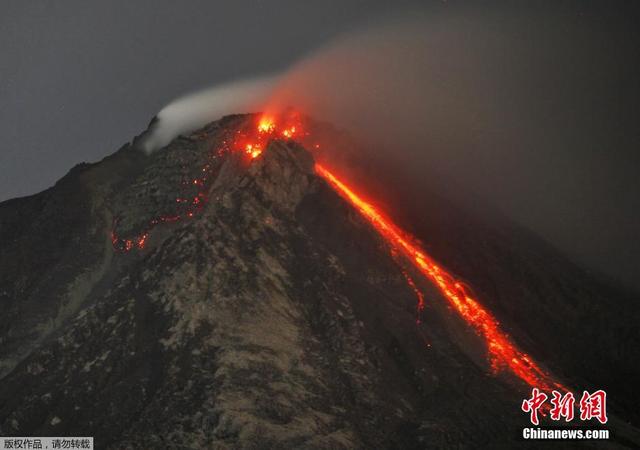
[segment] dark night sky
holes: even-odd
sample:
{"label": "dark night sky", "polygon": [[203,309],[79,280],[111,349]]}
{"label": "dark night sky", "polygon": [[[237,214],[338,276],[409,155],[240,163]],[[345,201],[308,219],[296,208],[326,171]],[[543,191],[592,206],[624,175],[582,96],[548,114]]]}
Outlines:
{"label": "dark night sky", "polygon": [[[0,200],[34,193],[51,185],[75,164],[82,161],[94,161],[114,151],[146,128],[149,121],[160,108],[174,98],[188,92],[239,77],[284,69],[295,60],[333,36],[388,10],[387,1],[213,1],[99,1],[71,0],[56,2],[38,1],[3,1],[0,6],[0,133],[2,140],[0,159]],[[394,2],[396,8],[404,2]]]}
{"label": "dark night sky", "polygon": [[[465,7],[464,2],[367,0],[324,1],[192,1],[178,2],[166,0],[108,1],[67,0],[63,2],[10,0],[0,3],[0,200],[31,194],[49,187],[79,161],[97,161],[139,134],[157,111],[175,97],[194,90],[242,77],[282,70],[332,37],[399,11],[427,3],[432,11]],[[640,163],[638,72],[636,53],[640,47],[636,30],[639,16],[629,6],[632,2],[558,1],[548,2],[536,1],[516,3],[538,12],[551,8],[577,20],[586,15],[598,33],[593,42],[602,42],[601,52],[609,55],[611,67],[596,67],[589,79],[599,86],[606,85],[610,71],[612,82],[587,101],[577,97],[569,102],[585,127],[596,130],[570,142],[585,142],[557,156],[557,179],[563,171],[572,171],[575,158],[586,158],[581,167],[593,167],[593,178],[584,173],[574,179],[602,184],[603,190],[591,189],[588,201],[564,215],[551,216],[539,231],[571,255],[640,288],[640,240],[635,233],[640,227],[639,180],[636,173]],[[578,198],[584,184],[567,185],[563,201]],[[482,2],[482,8],[501,9],[500,2]],[[532,163],[545,167],[550,155],[543,155]],[[574,114],[571,108],[558,114],[558,122]],[[505,2],[510,10],[517,9],[514,2]],[[554,83],[552,73],[544,80]],[[477,9],[479,2],[468,1]],[[603,84],[594,79],[603,76]]]}

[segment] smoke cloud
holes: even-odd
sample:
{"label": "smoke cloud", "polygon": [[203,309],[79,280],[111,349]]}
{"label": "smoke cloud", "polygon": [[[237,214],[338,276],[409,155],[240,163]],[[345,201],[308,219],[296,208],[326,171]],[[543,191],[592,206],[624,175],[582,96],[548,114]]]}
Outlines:
{"label": "smoke cloud", "polygon": [[203,124],[215,114],[245,111],[247,105],[274,112],[292,106],[315,118],[325,120],[349,131],[379,160],[387,160],[403,168],[408,180],[431,179],[451,196],[490,202],[515,220],[538,232],[574,257],[630,283],[640,278],[635,268],[640,246],[634,236],[639,220],[638,184],[633,168],[640,166],[636,150],[640,141],[633,117],[638,98],[637,75],[628,68],[635,52],[623,26],[617,31],[605,19],[575,16],[556,11],[518,13],[460,10],[432,15],[416,13],[343,36],[324,46],[280,75],[217,88],[204,95],[178,101],[162,110],[158,118],[168,125],[154,142],[162,145],[176,132]]}
{"label": "smoke cloud", "polygon": [[142,147],[146,152],[152,152],[166,145],[177,136],[195,130],[227,114],[252,111],[264,103],[274,86],[277,76],[259,76],[212,87],[178,98],[163,108],[156,116],[157,120],[148,134],[143,140]]}

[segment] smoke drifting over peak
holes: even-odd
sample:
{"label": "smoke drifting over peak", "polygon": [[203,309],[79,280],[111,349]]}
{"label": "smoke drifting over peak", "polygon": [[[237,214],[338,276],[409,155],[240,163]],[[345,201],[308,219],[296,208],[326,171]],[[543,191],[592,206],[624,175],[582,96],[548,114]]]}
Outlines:
{"label": "smoke drifting over peak", "polygon": [[640,245],[634,237],[640,219],[629,211],[640,208],[636,176],[632,168],[640,163],[634,149],[640,144],[633,112],[634,100],[639,98],[636,75],[628,64],[635,59],[633,41],[629,41],[627,28],[614,29],[604,21],[552,12],[529,14],[458,11],[429,16],[418,13],[337,38],[278,76],[214,88],[206,94],[181,100],[166,107],[159,115],[161,127],[151,146],[163,145],[175,133],[200,126],[215,115],[253,110],[277,111],[291,106],[313,117],[326,120],[348,130],[379,158],[404,167],[408,183],[427,177],[454,197],[489,201],[517,221],[538,232],[577,259],[630,283],[640,278],[634,263],[640,252]]}
{"label": "smoke drifting over peak", "polygon": [[152,152],[166,145],[174,138],[179,135],[201,127],[212,121],[216,120],[226,114],[250,111],[263,104],[274,85],[276,76],[263,76],[240,81],[232,82],[210,88],[184,96],[172,102],[163,108],[157,115],[157,121],[143,141],[142,146],[146,152]]}

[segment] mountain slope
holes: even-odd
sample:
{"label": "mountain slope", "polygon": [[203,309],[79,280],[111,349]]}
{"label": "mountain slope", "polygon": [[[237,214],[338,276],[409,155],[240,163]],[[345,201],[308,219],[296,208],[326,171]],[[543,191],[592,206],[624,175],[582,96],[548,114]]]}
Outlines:
{"label": "mountain slope", "polygon": [[[0,435],[94,435],[99,446],[118,448],[393,448],[522,446],[518,436],[527,419],[518,409],[527,389],[509,376],[490,376],[481,341],[444,304],[437,290],[398,263],[381,237],[314,172],[312,155],[292,141],[272,141],[259,158],[250,161],[242,154],[215,153],[233,130],[254,124],[252,116],[232,116],[210,125],[148,157],[128,146],[98,164],[78,166],[48,192],[0,204],[1,274],[3,324],[0,348],[3,375],[0,391]],[[416,325],[417,294],[406,281],[409,276],[425,295],[426,305]],[[513,325],[528,346],[537,341],[525,321]],[[144,241],[131,238],[133,249],[124,242],[144,230]],[[527,286],[537,284],[537,268]]]}

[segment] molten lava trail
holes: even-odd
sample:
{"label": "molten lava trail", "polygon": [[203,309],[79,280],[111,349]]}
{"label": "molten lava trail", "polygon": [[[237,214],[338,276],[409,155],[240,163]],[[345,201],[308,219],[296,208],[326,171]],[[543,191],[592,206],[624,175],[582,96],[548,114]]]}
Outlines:
{"label": "molten lava trail", "polygon": [[421,315],[424,310],[425,306],[425,301],[423,293],[419,290],[414,281],[412,277],[404,270],[402,272],[405,279],[407,283],[411,288],[414,292],[418,300],[416,308],[417,315],[416,320],[416,324],[420,324],[422,322]]}
{"label": "molten lava trail", "polygon": [[[399,227],[372,204],[364,199],[323,165],[316,164],[315,169],[318,175],[324,178],[340,195],[351,203],[393,249],[406,257],[422,275],[434,284],[453,308],[486,342],[492,369],[495,373],[502,369],[507,369],[530,386],[548,390],[555,389],[566,389],[533,361],[530,356],[518,348],[508,335],[501,331],[498,320],[474,298],[465,285],[431,259],[416,243],[415,238]],[[416,293],[417,289],[411,278],[407,278],[407,282]],[[423,302],[421,294],[418,298]]]}

